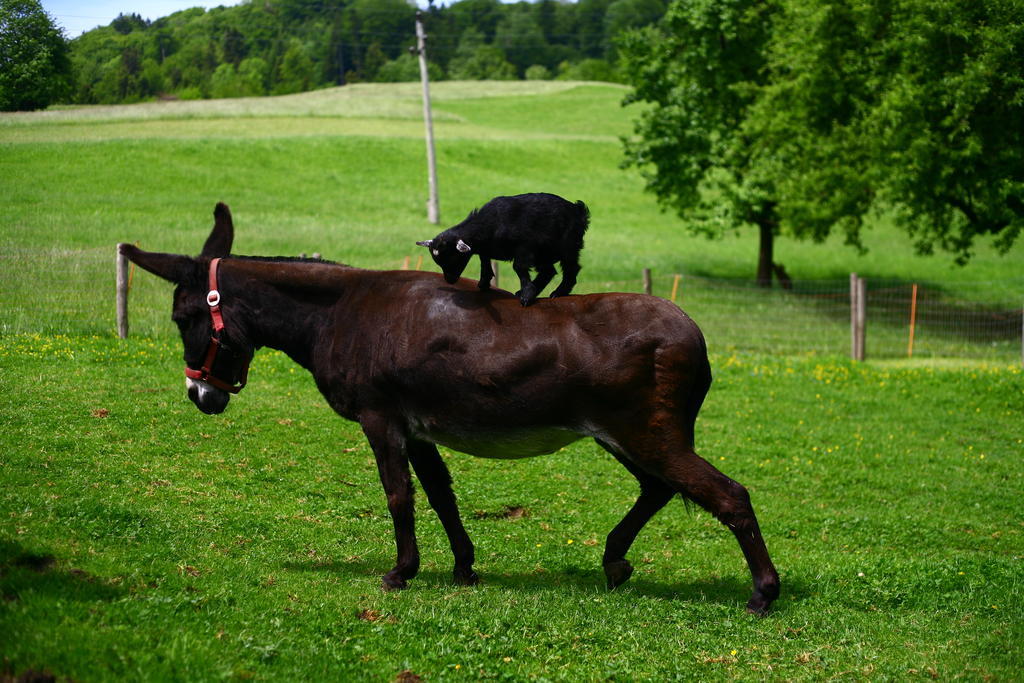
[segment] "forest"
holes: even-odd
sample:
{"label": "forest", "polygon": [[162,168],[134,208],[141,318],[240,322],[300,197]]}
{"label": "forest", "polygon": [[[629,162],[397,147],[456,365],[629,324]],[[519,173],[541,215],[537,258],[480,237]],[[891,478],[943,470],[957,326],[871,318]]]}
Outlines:
{"label": "forest", "polygon": [[[74,78],[69,101],[82,104],[133,102],[156,98],[197,99],[285,94],[356,82],[393,82],[419,79],[418,61],[410,48],[414,48],[416,7],[406,0],[248,0],[237,5],[210,9],[194,8],[149,21],[136,14],[121,15],[108,25],[89,31],[69,42]],[[438,6],[432,2],[422,11],[431,79],[465,80],[562,79],[621,81],[615,39],[623,31],[657,22],[666,11],[666,0],[543,0],[505,4],[495,0],[462,0]]]}

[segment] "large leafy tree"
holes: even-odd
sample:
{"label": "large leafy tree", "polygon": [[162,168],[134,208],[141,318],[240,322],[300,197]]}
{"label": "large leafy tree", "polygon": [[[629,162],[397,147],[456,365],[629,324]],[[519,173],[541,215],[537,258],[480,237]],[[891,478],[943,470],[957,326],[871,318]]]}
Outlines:
{"label": "large leafy tree", "polygon": [[759,166],[753,142],[743,124],[767,79],[766,55],[776,3],[753,0],[675,0],[659,24],[627,33],[619,45],[626,80],[634,87],[625,102],[648,102],[635,124],[636,135],[625,142],[626,164],[639,167],[648,187],[665,207],[677,211],[694,229],[712,236],[742,226],[755,226],[759,232],[758,283],[771,285],[774,239],[780,228],[774,178]]}
{"label": "large leafy tree", "polygon": [[936,246],[954,254],[960,263],[967,261],[976,238],[988,235],[1005,252],[1024,228],[1024,3],[1006,0],[833,0],[807,3],[790,0],[779,15],[768,54],[771,83],[763,89],[744,127],[757,144],[765,166],[771,158],[783,220],[797,233],[820,238],[836,227],[844,231],[849,242],[857,244],[864,217],[879,210],[890,214],[916,241],[919,251],[930,254]]}
{"label": "large leafy tree", "polygon": [[919,250],[927,254],[939,246],[965,263],[978,236],[993,236],[997,247],[1009,249],[1024,225],[1024,4],[1011,0],[764,0],[675,0],[659,27],[631,33],[622,46],[633,91],[628,100],[649,102],[636,124],[636,136],[626,143],[627,163],[638,166],[660,201],[686,218],[693,228],[712,234],[751,224],[761,231],[758,282],[769,285],[773,238],[779,234],[822,240],[833,232],[843,232],[848,243],[859,246],[865,218],[881,212],[894,218],[916,241]]}
{"label": "large leafy tree", "polygon": [[66,39],[37,0],[0,0],[0,110],[9,111],[45,108],[69,93],[71,85],[71,67]]}

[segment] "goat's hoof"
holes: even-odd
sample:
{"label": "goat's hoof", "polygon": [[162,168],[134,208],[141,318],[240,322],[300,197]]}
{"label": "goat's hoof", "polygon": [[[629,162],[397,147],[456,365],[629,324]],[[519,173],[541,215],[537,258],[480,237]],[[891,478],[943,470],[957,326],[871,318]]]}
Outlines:
{"label": "goat's hoof", "polygon": [[482,282],[478,283],[478,288],[482,291],[487,291],[491,289],[490,283],[488,282]]}
{"label": "goat's hoof", "polygon": [[613,590],[628,581],[634,571],[632,566],[627,559],[610,562],[604,564],[604,569],[606,576],[608,589]]}
{"label": "goat's hoof", "polygon": [[517,294],[522,306],[526,307],[532,304],[537,298],[536,293],[532,292],[528,292],[522,293],[523,292]]}

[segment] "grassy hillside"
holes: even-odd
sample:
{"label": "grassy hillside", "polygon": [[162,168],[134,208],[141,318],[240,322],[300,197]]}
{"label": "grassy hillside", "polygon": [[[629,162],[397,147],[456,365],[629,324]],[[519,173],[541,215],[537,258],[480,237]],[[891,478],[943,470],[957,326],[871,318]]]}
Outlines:
{"label": "grassy hillside", "polygon": [[[419,90],[416,84],[365,84],[284,97],[69,108],[41,113],[0,115],[5,185],[12,201],[4,202],[4,238],[26,246],[106,244],[124,238],[144,239],[176,225],[193,225],[201,233],[211,204],[223,199],[273,239],[249,235],[252,250],[303,247],[304,236],[316,237],[322,251],[351,260],[365,258],[379,266],[403,256],[402,240],[433,229],[422,216],[426,185]],[[630,274],[639,262],[661,271],[744,277],[752,272],[756,245],[753,233],[718,242],[688,236],[676,217],[662,214],[636,174],[618,169],[621,153],[618,136],[630,134],[630,109],[619,106],[625,90],[615,85],[553,82],[477,83],[441,82],[433,88],[443,223],[455,223],[471,208],[496,195],[543,189],[586,200],[593,208],[593,229],[588,242],[588,266],[598,278]],[[872,277],[935,280],[993,280],[1019,276],[1020,245],[1008,257],[998,257],[984,243],[968,268],[954,268],[948,256],[915,257],[907,240],[883,226],[869,232],[867,256],[837,244],[815,245],[780,240],[779,258],[797,279],[844,277],[852,269]],[[369,236],[387,236],[378,246],[349,255],[341,246]],[[98,222],[53,225],[54,214],[96,216]],[[303,234],[290,234],[293,223],[304,224]],[[149,220],[133,223],[142,210]]]}
{"label": "grassy hillside", "polygon": [[[17,303],[54,293],[61,304],[89,307],[81,292],[107,297],[100,309],[110,311],[110,252],[117,241],[137,241],[145,248],[194,254],[208,230],[215,201],[231,205],[238,225],[237,252],[266,255],[312,253],[363,267],[395,268],[424,254],[413,244],[462,219],[468,211],[497,195],[545,190],[588,202],[592,213],[579,290],[639,289],[640,271],[647,266],[664,279],[674,273],[721,278],[752,278],[757,248],[754,230],[741,231],[716,242],[690,235],[677,217],[661,212],[636,172],[621,170],[621,136],[630,134],[632,111],[619,105],[626,90],[615,85],[554,82],[474,83],[441,82],[433,88],[442,226],[430,225],[425,216],[427,188],[421,102],[418,84],[363,85],[271,98],[68,108],[31,114],[0,115],[0,174],[5,200],[0,205],[0,247],[13,257],[0,261],[10,280],[27,283],[38,270],[57,267],[71,276],[71,294],[14,285],[0,300],[29,316]],[[867,232],[868,253],[860,254],[834,239],[821,245],[779,239],[776,257],[796,280],[844,280],[852,270],[875,282],[918,282],[949,296],[1014,309],[1024,300],[1024,242],[1002,257],[982,242],[968,267],[956,267],[949,256],[916,257],[909,239],[882,222]],[[142,277],[132,295],[145,304],[165,300],[165,294],[146,294],[155,284]],[[169,331],[161,303],[161,319],[137,319],[138,331]],[[107,313],[102,320],[80,324],[83,331],[109,333],[113,326]],[[657,292],[666,296],[669,284],[662,278]],[[31,307],[37,311],[59,308],[51,304]]]}

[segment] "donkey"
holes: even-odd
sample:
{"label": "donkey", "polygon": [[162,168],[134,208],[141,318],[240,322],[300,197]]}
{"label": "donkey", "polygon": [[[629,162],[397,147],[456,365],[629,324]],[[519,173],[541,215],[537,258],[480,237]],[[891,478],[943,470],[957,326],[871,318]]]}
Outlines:
{"label": "donkey", "polygon": [[511,293],[497,290],[481,293],[464,280],[448,285],[438,274],[412,271],[377,272],[320,261],[229,256],[235,230],[227,205],[216,205],[214,226],[198,257],[144,251],[126,243],[118,249],[135,264],[175,284],[172,315],[183,340],[187,395],[203,413],[220,414],[245,383],[249,361],[263,345],[281,350],[312,374],[321,393],[340,416],[359,423],[374,453],[394,527],[397,550],[396,565],[383,576],[384,589],[401,589],[417,574],[420,558],[415,532],[411,465],[447,534],[454,557],[454,581],[475,585],[474,547],[460,519],[451,479],[436,445],[483,457],[519,458],[551,453],[580,438],[592,437],[639,481],[640,497],[607,537],[602,564],[609,589],[625,583],[633,571],[625,555],[643,526],[677,493],[707,510],[733,531],[754,580],[747,610],[764,615],[779,593],[779,578],[769,556],[746,489],[697,455],[694,449],[694,422],[712,380],[705,342],[696,324],[674,304],[651,296],[617,293],[547,299],[523,311]]}
{"label": "donkey", "polygon": [[[477,287],[487,291],[494,276],[491,259],[512,261],[514,270],[520,279],[520,289],[516,294],[524,307],[530,305],[556,274],[554,263],[561,263],[562,276],[560,284],[551,294],[551,299],[570,294],[580,270],[579,255],[589,223],[589,210],[582,201],[571,202],[551,193],[529,193],[520,195],[495,197],[480,208],[474,210],[459,224],[442,232],[432,239],[415,243],[430,249],[433,259],[442,269],[447,282],[454,285],[475,253],[480,258],[481,274]],[[537,271],[536,280],[530,278],[531,268]]]}

